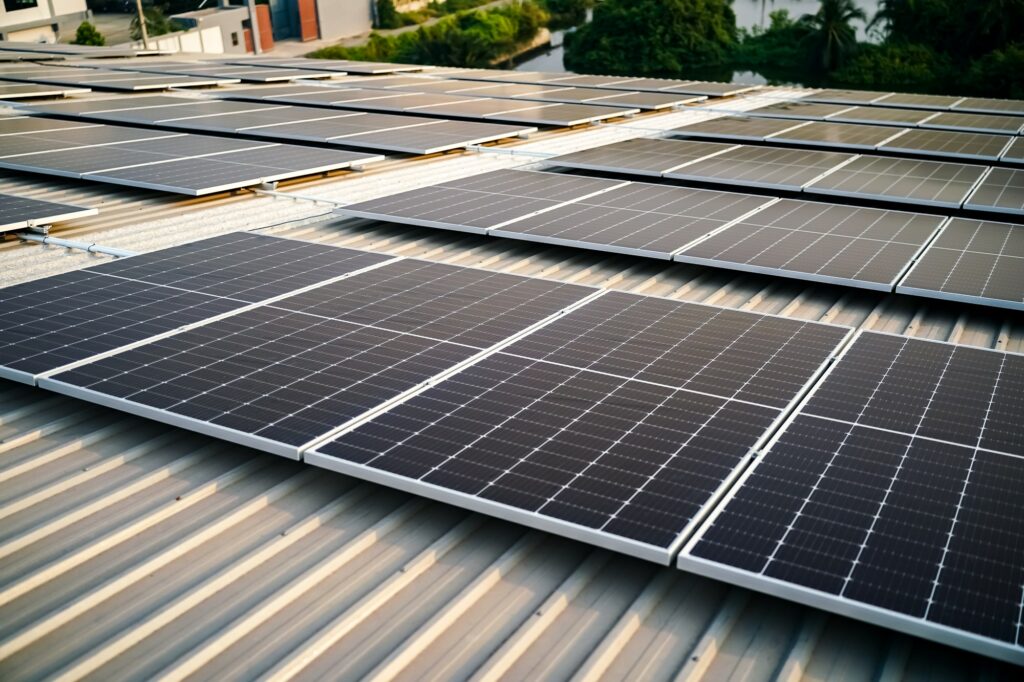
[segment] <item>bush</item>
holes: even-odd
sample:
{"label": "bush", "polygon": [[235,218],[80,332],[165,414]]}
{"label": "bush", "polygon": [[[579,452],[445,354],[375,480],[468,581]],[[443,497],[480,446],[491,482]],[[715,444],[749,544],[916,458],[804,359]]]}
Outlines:
{"label": "bush", "polygon": [[961,84],[960,91],[964,93],[1015,99],[1024,99],[1024,43],[1012,43],[1003,49],[995,50],[972,62],[964,80]]}
{"label": "bush", "polygon": [[487,67],[534,38],[547,19],[547,15],[533,2],[516,2],[488,10],[460,13],[444,17],[430,26],[423,26],[414,31],[389,36],[373,33],[365,45],[354,47],[332,46],[314,52],[307,56],[317,58],[330,58],[472,67]]}
{"label": "bush", "polygon": [[728,0],[606,0],[595,7],[592,21],[567,34],[564,63],[570,70],[586,73],[602,73],[622,75],[677,76],[690,68],[721,65],[726,62],[736,42],[737,34],[734,14]]}
{"label": "bush", "polygon": [[105,45],[105,38],[97,29],[95,25],[87,21],[83,21],[78,27],[76,31],[75,38],[70,42],[77,45],[100,46]]}
{"label": "bush", "polygon": [[745,69],[755,70],[767,76],[775,72],[786,73],[795,73],[804,69],[810,60],[809,43],[812,30],[808,23],[801,19],[795,20],[790,17],[786,9],[770,12],[770,26],[765,29],[755,27],[752,32],[743,34],[741,42],[737,46],[734,56],[735,65]]}
{"label": "bush", "polygon": [[393,29],[402,26],[401,21],[393,0],[376,0],[376,17],[375,28],[386,29]]}
{"label": "bush", "polygon": [[948,57],[937,53],[927,46],[915,44],[889,44],[883,45],[861,44],[856,56],[844,67],[831,74],[830,81],[838,85],[867,89],[889,89],[902,91],[943,93],[956,89],[956,81],[952,78],[953,68]]}
{"label": "bush", "polygon": [[549,24],[550,28],[564,28],[582,25],[586,19],[587,10],[594,6],[594,0],[538,0],[540,4],[550,16]]}

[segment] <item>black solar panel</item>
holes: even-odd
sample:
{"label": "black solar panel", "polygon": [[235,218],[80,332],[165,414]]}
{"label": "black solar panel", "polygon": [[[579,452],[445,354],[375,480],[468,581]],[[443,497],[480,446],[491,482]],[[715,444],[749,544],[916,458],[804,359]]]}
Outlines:
{"label": "black solar panel", "polygon": [[644,175],[660,176],[672,169],[695,160],[733,148],[734,145],[708,142],[638,138],[559,156],[546,160],[551,165]]}
{"label": "black solar panel", "polygon": [[744,145],[664,173],[665,177],[771,189],[800,190],[826,172],[852,159],[853,155],[839,152],[809,151]]}
{"label": "black solar panel", "polygon": [[656,258],[668,259],[675,252],[694,241],[767,203],[768,198],[749,195],[638,183],[630,184],[512,222],[491,231],[492,235]]}
{"label": "black solar panel", "polygon": [[831,103],[852,105],[859,104],[869,104],[890,94],[889,92],[852,90],[842,89],[827,89],[814,92],[800,99],[801,101]]}
{"label": "black solar panel", "polygon": [[20,83],[0,82],[0,100],[16,100],[40,97],[64,97],[76,94],[88,93],[91,89],[62,86],[55,86],[30,83]]}
{"label": "black solar panel", "polygon": [[1001,160],[1006,163],[1020,164],[1024,164],[1024,137],[1015,137],[1010,145],[1003,154]]}
{"label": "black solar panel", "polygon": [[31,383],[39,374],[133,343],[261,301],[389,260],[380,255],[246,233],[237,233],[107,263],[75,272],[0,289],[0,375]]}
{"label": "black solar panel", "polygon": [[948,157],[994,161],[999,159],[1009,143],[1013,139],[1009,136],[939,130],[930,130],[916,129],[903,132],[877,148],[881,150],[903,153],[914,153]]}
{"label": "black solar panel", "polygon": [[849,110],[849,106],[834,104],[798,101],[788,101],[786,102],[779,102],[757,108],[748,112],[750,116],[803,120],[820,120],[831,117],[842,112]]}
{"label": "black solar panel", "polygon": [[897,281],[945,219],[937,216],[791,200],[781,200],[686,249],[673,258],[680,261],[891,292]]}
{"label": "black solar panel", "polygon": [[891,127],[866,125],[854,125],[821,121],[814,121],[773,135],[769,139],[773,142],[785,142],[839,149],[856,149],[873,150],[901,132]]}
{"label": "black solar panel", "polygon": [[966,201],[964,207],[970,209],[1018,215],[1024,215],[1024,170],[1016,170],[1001,168],[993,168]]}
{"label": "black solar panel", "polygon": [[883,200],[906,203],[954,208],[959,208],[986,171],[986,167],[953,163],[870,156],[861,156],[807,186],[807,192]]}
{"label": "black solar panel", "polygon": [[936,112],[917,109],[905,109],[870,106],[856,106],[836,112],[826,118],[832,121],[876,124],[883,125],[907,126],[911,127],[919,125],[924,121],[935,116]]}
{"label": "black solar panel", "polygon": [[1022,657],[1020,608],[1024,569],[1018,549],[1024,541],[1024,519],[1019,512],[1020,489],[1024,482],[1024,445],[1018,423],[1024,408],[1024,359],[1022,355],[864,331],[807,402],[680,555],[681,567],[1018,663]]}
{"label": "black solar panel", "polygon": [[847,329],[613,292],[590,302],[508,347],[307,453],[307,461],[664,563],[699,513],[736,471],[788,404],[846,336]]}
{"label": "black solar panel", "polygon": [[988,114],[950,112],[941,112],[920,123],[923,128],[940,128],[978,132],[1013,134],[1020,133],[1024,120],[1017,116],[1008,116]]}
{"label": "black solar panel", "polygon": [[939,110],[948,109],[961,100],[960,96],[951,96],[901,93],[889,94],[874,101],[874,105]]}
{"label": "black solar panel", "polygon": [[953,218],[947,223],[939,236],[920,257],[914,267],[900,283],[896,292],[1024,310],[1024,227],[1018,225]]}
{"label": "black solar panel", "polygon": [[44,383],[49,388],[287,456],[297,457],[300,447],[480,352],[482,348],[521,331],[594,291],[589,288],[486,271],[409,260],[395,263],[222,319],[60,374]]}
{"label": "black solar panel", "polygon": [[736,116],[728,116],[700,122],[674,129],[670,131],[680,136],[691,137],[704,137],[731,140],[759,141],[765,138],[801,125],[798,121]]}
{"label": "black solar panel", "polygon": [[40,200],[8,194],[0,194],[0,231],[4,231],[23,228],[33,225],[41,225],[93,215],[97,213],[96,209],[54,202]]}
{"label": "black solar panel", "polygon": [[1024,115],[1024,100],[997,99],[991,98],[972,98],[968,97],[951,107],[953,111],[959,111],[985,113],[1009,114]]}

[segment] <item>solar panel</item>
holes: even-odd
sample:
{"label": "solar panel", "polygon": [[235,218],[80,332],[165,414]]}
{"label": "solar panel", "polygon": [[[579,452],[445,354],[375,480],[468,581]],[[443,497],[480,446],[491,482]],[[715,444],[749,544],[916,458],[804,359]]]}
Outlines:
{"label": "solar panel", "polygon": [[615,181],[530,171],[501,170],[388,196],[339,208],[338,212],[350,216],[483,234],[492,228],[541,210],[547,210],[565,202],[613,188],[623,183]]}
{"label": "solar panel", "polygon": [[1000,159],[1005,163],[1024,164],[1024,138],[1020,137],[1015,137]]}
{"label": "solar panel", "polygon": [[800,190],[826,172],[853,159],[853,155],[839,152],[811,151],[742,145],[709,158],[697,161],[665,173],[664,177],[744,186],[788,190]]}
{"label": "solar panel", "polygon": [[201,87],[237,83],[238,79],[187,76],[172,74],[152,74],[139,72],[117,71],[66,66],[66,67],[21,68],[6,67],[0,70],[0,79],[36,83],[44,83],[75,86],[84,86],[94,89],[131,92],[149,90],[164,90],[174,87]]}
{"label": "solar panel", "polygon": [[936,156],[994,161],[999,159],[1011,140],[1011,136],[936,130],[915,129],[906,131],[878,146],[878,150],[906,153],[926,154]]}
{"label": "solar panel", "polygon": [[294,458],[303,445],[481,352],[485,348],[523,330],[594,292],[590,288],[537,279],[405,259],[300,293],[59,374],[42,383],[48,388]]}
{"label": "solar panel", "polygon": [[7,100],[16,100],[40,97],[65,97],[77,94],[82,94],[90,92],[90,88],[81,88],[43,85],[32,83],[8,83],[0,82],[0,99]]}
{"label": "solar panel", "polygon": [[695,81],[682,85],[665,88],[663,92],[681,93],[714,97],[729,97],[753,91],[759,89],[760,85],[713,82]]}
{"label": "solar panel", "polygon": [[248,66],[217,64],[197,62],[138,62],[132,61],[123,66],[107,66],[111,69],[162,74],[176,74],[234,79],[249,83],[264,83],[287,82],[298,80],[325,79],[332,77],[330,73],[277,67],[252,65]]}
{"label": "solar panel", "polygon": [[1024,230],[1018,225],[953,218],[944,227],[938,238],[931,243],[896,289],[897,293],[903,293],[978,304],[1024,310]]}
{"label": "solar panel", "polygon": [[555,320],[516,343],[346,431],[307,453],[305,461],[656,561],[667,562],[678,542],[755,448],[784,408],[816,373],[846,335],[847,329],[622,293],[609,293]]}
{"label": "solar panel", "polygon": [[687,137],[704,137],[729,140],[752,141],[760,141],[768,137],[804,124],[795,121],[769,118],[759,118],[735,116],[728,116],[695,123],[671,130],[674,134]]}
{"label": "solar panel", "polygon": [[887,126],[854,125],[821,121],[814,121],[771,135],[768,139],[772,142],[783,142],[840,149],[856,149],[873,150],[895,136],[899,131]]}
{"label": "solar panel", "polygon": [[674,252],[730,222],[747,214],[770,201],[766,197],[639,183],[631,183],[517,220],[490,231],[491,235],[654,258],[669,259]]}
{"label": "solar panel", "polygon": [[805,188],[807,192],[944,207],[959,208],[986,171],[986,167],[953,163],[870,156],[857,156],[857,158],[820,179],[811,183]]}
{"label": "solar panel", "polygon": [[921,94],[899,93],[893,93],[873,101],[874,105],[938,110],[949,109],[964,98],[957,96],[927,95]]}
{"label": "solar panel", "polygon": [[1019,664],[1022,658],[1020,612],[1024,567],[1017,549],[1024,540],[1024,522],[1017,505],[1024,480],[1024,441],[1020,439],[1019,417],[1024,409],[1024,355],[872,332],[861,333],[802,407],[680,554],[679,567]]}
{"label": "solar panel", "polygon": [[83,270],[0,289],[0,375],[30,384],[42,374],[152,337],[312,285],[318,284],[388,260],[387,256],[247,233],[236,233],[106,263]]}
{"label": "solar panel", "polygon": [[989,114],[953,112],[941,112],[921,123],[922,127],[990,133],[1019,134],[1024,123],[1020,117]]}
{"label": "solar panel", "polygon": [[890,94],[889,92],[852,90],[844,89],[825,89],[810,94],[802,98],[801,101],[841,104],[854,105],[866,105],[871,103]]}
{"label": "solar panel", "polygon": [[983,178],[977,188],[964,203],[964,208],[983,211],[988,211],[1018,215],[1024,215],[1024,170],[1016,170],[1001,168],[992,168],[988,175]]}
{"label": "solar panel", "polygon": [[550,158],[546,163],[556,166],[608,171],[660,177],[669,170],[705,157],[732,149],[735,145],[709,142],[638,138]]}
{"label": "solar panel", "polygon": [[0,117],[0,136],[15,135],[27,133],[40,133],[46,131],[71,129],[76,128],[94,128],[99,126],[93,123],[74,121],[68,121],[26,116]]}
{"label": "solar panel", "polygon": [[935,116],[937,112],[917,109],[905,109],[870,106],[855,106],[833,113],[826,118],[831,121],[857,123],[864,123],[880,125],[893,125],[901,127],[913,127],[921,124],[926,120]]}
{"label": "solar panel", "polygon": [[963,99],[952,107],[952,111],[959,111],[983,113],[1002,113],[1009,114],[1024,115],[1024,100],[1020,100],[985,98],[973,98],[969,97]]}
{"label": "solar panel", "polygon": [[46,201],[4,193],[0,193],[0,231],[6,231],[40,225],[44,225],[98,214],[96,209],[54,202]]}
{"label": "solar panel", "polygon": [[678,261],[891,292],[899,279],[946,218],[936,216],[785,199],[774,203],[675,255],[674,259]]}
{"label": "solar panel", "polygon": [[748,111],[750,116],[803,120],[822,120],[851,109],[851,107],[833,104],[796,101],[788,101],[771,104]]}

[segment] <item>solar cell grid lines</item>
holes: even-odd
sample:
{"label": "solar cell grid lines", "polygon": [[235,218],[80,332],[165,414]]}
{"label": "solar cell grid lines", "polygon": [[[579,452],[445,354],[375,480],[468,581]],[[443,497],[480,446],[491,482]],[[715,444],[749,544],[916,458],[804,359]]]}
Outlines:
{"label": "solar cell grid lines", "polygon": [[767,140],[773,142],[787,142],[826,147],[873,150],[898,134],[898,130],[883,126],[855,125],[822,121],[813,121],[802,125],[768,135]]}
{"label": "solar cell grid lines", "polygon": [[852,108],[848,106],[834,104],[796,101],[774,103],[748,111],[751,116],[803,120],[821,120]]}
{"label": "solar cell grid lines", "polygon": [[638,138],[555,157],[546,161],[550,165],[646,175],[661,176],[670,170],[696,160],[734,148],[732,144],[692,141]]}
{"label": "solar cell grid lines", "polygon": [[1002,168],[992,168],[965,202],[964,207],[969,209],[1018,215],[1024,215],[1024,170],[1018,170]]}
{"label": "solar cell grid lines", "polygon": [[952,107],[952,111],[959,111],[983,113],[1002,113],[1009,114],[1024,115],[1024,100],[997,99],[991,98],[975,98],[969,97],[963,99]]}
{"label": "solar cell grid lines", "polygon": [[212,76],[220,78],[237,79],[243,82],[256,83],[270,83],[288,81],[331,78],[331,73],[267,66],[246,66],[193,62],[129,62],[123,65],[107,66],[116,70],[121,70],[163,74],[177,74],[199,76]]}
{"label": "solar cell grid lines", "polygon": [[964,98],[957,96],[932,95],[904,93],[892,93],[873,101],[875,105],[913,108],[936,109],[949,109]]}
{"label": "solar cell grid lines", "polygon": [[1012,163],[1017,165],[1024,164],[1024,137],[1015,137],[1000,159],[1005,163]]}
{"label": "solar cell grid lines", "polygon": [[591,288],[420,261],[399,261],[307,290],[61,373],[41,383],[53,389],[296,459],[301,446],[480,353],[482,347],[517,333],[593,293]]}
{"label": "solar cell grid lines", "polygon": [[869,106],[855,106],[836,111],[823,117],[831,121],[884,125],[907,126],[911,127],[921,125],[927,120],[935,116],[937,112],[925,110],[892,108]]}
{"label": "solar cell grid lines", "polygon": [[959,208],[986,172],[987,167],[952,163],[862,155],[838,169],[811,183],[805,188],[806,192],[875,199],[951,208]]}
{"label": "solar cell grid lines", "polygon": [[926,154],[937,156],[995,161],[1000,159],[1004,151],[1013,138],[1009,136],[939,130],[912,129],[904,132],[879,145],[878,150],[897,152]]}
{"label": "solar cell grid lines", "polygon": [[891,292],[898,280],[946,219],[938,216],[783,199],[733,224],[675,255],[674,260],[707,265]]}
{"label": "solar cell grid lines", "polygon": [[803,125],[801,122],[768,118],[760,118],[736,116],[728,116],[704,121],[674,129],[671,132],[680,136],[757,141],[784,131]]}
{"label": "solar cell grid lines", "polygon": [[786,405],[847,335],[847,329],[619,293],[608,293],[551,322],[504,349],[308,452],[310,462],[664,563],[686,529],[735,472]]}
{"label": "solar cell grid lines", "polygon": [[1021,117],[990,114],[954,112],[941,112],[923,121],[920,125],[925,128],[941,128],[990,133],[1015,134],[1020,134],[1024,121]]}
{"label": "solar cell grid lines", "polygon": [[221,315],[276,296],[340,277],[348,273],[389,260],[387,256],[247,233],[235,233],[107,263],[63,275],[0,289],[0,329],[4,340],[0,348],[0,375],[31,384],[42,374],[103,353]]}
{"label": "solar cell grid lines", "polygon": [[244,66],[269,66],[281,68],[305,69],[316,71],[326,71],[340,74],[349,73],[368,74],[366,75],[395,73],[428,71],[434,68],[430,66],[407,64],[369,62],[335,59],[292,58],[274,57],[258,57],[254,58],[238,58],[218,60],[222,63]]}
{"label": "solar cell grid lines", "polygon": [[931,243],[896,289],[900,293],[1024,310],[1024,230],[1020,225],[953,218],[944,227],[938,238]]}
{"label": "solar cell grid lines", "polygon": [[766,197],[638,183],[629,184],[511,222],[491,231],[492,235],[656,258],[667,259],[688,244],[769,202]]}
{"label": "solar cell grid lines", "polygon": [[679,560],[680,567],[1014,662],[1021,662],[1020,597],[1024,568],[1015,549],[1024,537],[1024,524],[1015,508],[1024,475],[1024,442],[1016,425],[1024,405],[1024,355],[871,332],[862,332],[726,499],[684,549]]}
{"label": "solar cell grid lines", "polygon": [[2,193],[0,197],[0,231],[6,231],[33,226],[39,226],[98,214],[96,209],[42,200]]}
{"label": "solar cell grid lines", "polygon": [[81,88],[62,86],[54,86],[31,83],[20,83],[0,82],[0,100],[16,100],[40,97],[65,97],[77,94],[84,94],[90,92],[90,88]]}
{"label": "solar cell grid lines", "polygon": [[803,98],[799,101],[817,102],[852,105],[857,104],[869,104],[887,96],[892,93],[886,92],[837,89],[827,89],[813,92]]}
{"label": "solar cell grid lines", "polygon": [[148,90],[164,90],[174,87],[198,87],[237,83],[239,79],[179,75],[167,73],[159,74],[134,71],[113,71],[96,68],[87,68],[71,66],[47,67],[19,67],[0,67],[0,79],[28,82],[89,87],[95,89],[133,92]]}
{"label": "solar cell grid lines", "polygon": [[812,183],[823,174],[853,160],[855,155],[845,153],[748,146],[744,145],[682,166],[664,173],[664,177],[784,190],[800,190]]}

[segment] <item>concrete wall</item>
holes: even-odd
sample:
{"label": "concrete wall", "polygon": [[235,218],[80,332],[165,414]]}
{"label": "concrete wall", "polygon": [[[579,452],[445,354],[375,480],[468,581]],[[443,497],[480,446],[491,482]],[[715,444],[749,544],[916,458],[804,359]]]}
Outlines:
{"label": "concrete wall", "polygon": [[85,0],[37,0],[35,7],[26,7],[11,11],[7,10],[5,3],[0,2],[0,39],[34,42],[44,41],[53,42],[59,39],[61,34],[75,30],[80,22],[88,19],[90,15]]}
{"label": "concrete wall", "polygon": [[321,38],[326,39],[331,39],[357,35],[369,32],[372,27],[372,0],[318,0],[317,5],[318,18]]}
{"label": "concrete wall", "polygon": [[[170,49],[187,52],[198,52],[232,54],[246,54],[243,22],[248,19],[248,10],[244,7],[233,7],[231,8],[215,8],[179,14],[172,17],[191,28],[198,29],[202,36],[193,36],[191,31],[184,35],[188,35],[180,47]],[[215,32],[219,35],[218,40],[212,37]]]}

